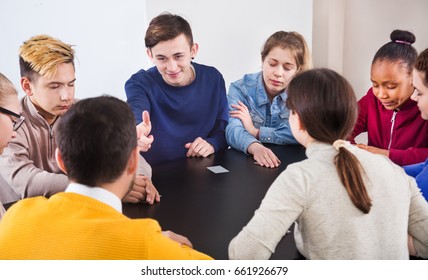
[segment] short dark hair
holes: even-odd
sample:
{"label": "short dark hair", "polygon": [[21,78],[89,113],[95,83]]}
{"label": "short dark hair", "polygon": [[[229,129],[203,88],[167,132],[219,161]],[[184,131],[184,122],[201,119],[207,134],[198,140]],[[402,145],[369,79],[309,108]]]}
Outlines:
{"label": "short dark hair", "polygon": [[81,100],[74,104],[61,118],[58,125],[56,133],[56,140],[58,148],[61,153],[67,173],[70,179],[79,183],[91,186],[99,186],[105,183],[110,183],[117,179],[123,172],[127,166],[128,160],[133,150],[137,145],[137,140],[136,127],[134,115],[128,104],[117,98],[110,96],[102,96],[100,97],[90,98]]}
{"label": "short dark hair", "polygon": [[163,13],[158,16],[152,19],[146,32],[145,39],[145,43],[146,47],[150,49],[160,42],[163,41],[167,41],[175,38],[182,34],[186,36],[190,46],[194,45],[193,44],[193,37],[191,28],[189,23],[182,17],[178,15],[174,15],[170,13]]}
{"label": "short dark hair", "polygon": [[410,75],[412,73],[413,67],[417,58],[417,50],[411,45],[417,40],[414,34],[408,31],[398,30],[394,30],[390,35],[391,41],[383,45],[376,53],[373,59],[372,64],[378,61],[382,61],[384,60],[392,62],[398,62],[403,63],[407,70]]}

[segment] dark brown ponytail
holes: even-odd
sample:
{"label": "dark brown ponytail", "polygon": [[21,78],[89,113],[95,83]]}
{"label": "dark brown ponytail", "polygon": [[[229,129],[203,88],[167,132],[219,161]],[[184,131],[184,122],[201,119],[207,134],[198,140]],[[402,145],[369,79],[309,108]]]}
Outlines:
{"label": "dark brown ponytail", "polygon": [[369,213],[370,209],[372,205],[365,186],[362,176],[363,170],[359,161],[350,151],[343,147],[338,149],[338,153],[335,157],[335,163],[338,174],[342,183],[345,187],[351,200],[355,206],[365,214]]}
{"label": "dark brown ponytail", "polygon": [[[318,141],[331,144],[335,143],[339,139],[347,139],[351,133],[356,122],[358,111],[356,98],[352,88],[345,78],[333,71],[328,69],[312,69],[296,76],[290,83],[287,90],[288,95],[287,106],[295,113],[297,113],[304,127],[310,136]],[[335,157],[334,161],[340,180],[346,189],[351,200],[355,206],[365,214],[369,213],[370,209],[372,205],[365,186],[363,178],[364,171],[358,160],[346,147],[346,145],[337,146],[338,153]]]}

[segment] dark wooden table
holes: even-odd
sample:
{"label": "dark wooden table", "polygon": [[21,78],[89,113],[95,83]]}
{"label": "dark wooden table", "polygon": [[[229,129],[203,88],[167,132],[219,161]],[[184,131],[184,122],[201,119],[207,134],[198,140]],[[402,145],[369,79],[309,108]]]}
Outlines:
{"label": "dark wooden table", "polygon": [[[190,158],[172,162],[153,168],[153,182],[162,196],[160,203],[154,205],[142,204],[124,204],[123,213],[129,217],[134,218],[154,218],[159,222],[163,230],[170,230],[188,237],[193,244],[194,248],[207,254],[216,259],[228,259],[228,244],[250,220],[271,184],[280,173],[291,163],[306,159],[303,146],[278,146],[274,145],[269,146],[281,160],[281,165],[277,168],[273,169],[261,167],[255,164],[253,158],[233,149],[220,152],[207,158]],[[278,245],[271,259],[298,259],[303,258],[296,248],[292,232],[288,233]],[[225,168],[230,172],[215,174],[206,168],[217,164]]]}

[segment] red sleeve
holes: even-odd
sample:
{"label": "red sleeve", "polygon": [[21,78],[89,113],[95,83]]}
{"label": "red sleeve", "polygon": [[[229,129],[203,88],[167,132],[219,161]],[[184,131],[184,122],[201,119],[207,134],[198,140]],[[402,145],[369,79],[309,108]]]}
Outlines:
{"label": "red sleeve", "polygon": [[394,149],[390,149],[389,158],[395,163],[401,166],[414,164],[424,162],[428,157],[428,148],[414,148],[413,147],[403,150]]}

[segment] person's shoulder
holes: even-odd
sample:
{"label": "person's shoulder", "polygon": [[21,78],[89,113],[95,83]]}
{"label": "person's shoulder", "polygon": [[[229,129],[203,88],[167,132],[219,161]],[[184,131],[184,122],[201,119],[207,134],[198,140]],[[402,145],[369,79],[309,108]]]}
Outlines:
{"label": "person's shoulder", "polygon": [[28,102],[31,102],[28,96],[29,95],[27,95],[23,96],[20,100],[20,105],[21,105],[20,107],[21,113],[27,113],[29,110]]}
{"label": "person's shoulder", "polygon": [[25,117],[25,119],[23,125],[25,125],[27,124],[29,120],[31,115],[31,111],[29,105],[31,102],[28,96],[26,94],[25,96],[21,98],[20,103],[20,114]]}
{"label": "person's shoulder", "polygon": [[130,222],[133,223],[136,228],[140,228],[144,230],[144,232],[149,233],[161,232],[161,227],[158,221],[154,219],[150,218],[140,218],[136,219],[130,219]]}
{"label": "person's shoulder", "polygon": [[377,100],[376,96],[374,95],[373,88],[371,87],[367,90],[366,94],[360,99],[364,99]]}
{"label": "person's shoulder", "polygon": [[136,72],[137,73],[132,74],[129,80],[134,79],[138,79],[143,77],[148,74],[147,73],[147,71],[145,69],[141,69]]}
{"label": "person's shoulder", "polygon": [[222,76],[221,72],[215,67],[213,66],[192,62],[193,67],[194,67],[196,72],[205,73],[209,73],[207,74],[213,75],[213,74]]}
{"label": "person's shoulder", "polygon": [[159,83],[159,79],[157,77],[156,69],[157,68],[153,67],[146,70],[142,69],[135,73],[126,81],[125,85],[125,89],[128,95],[129,92],[133,92],[135,86],[139,87],[150,88],[155,83]]}
{"label": "person's shoulder", "polygon": [[301,161],[289,164],[283,172],[281,172],[280,177],[287,179],[285,178],[291,179],[292,177],[292,181],[305,181],[307,180],[303,178],[306,178],[316,170],[313,165],[313,161],[307,158]]}
{"label": "person's shoulder", "polygon": [[128,80],[128,82],[133,81],[142,81],[144,80],[153,78],[157,71],[155,67],[152,67],[146,70],[144,69],[141,69],[135,73],[131,75],[131,76]]}
{"label": "person's shoulder", "polygon": [[252,73],[244,74],[242,78],[237,80],[233,82],[232,83],[233,86],[242,87],[253,87],[257,86],[258,83],[261,78],[261,72],[256,72],[258,73]]}
{"label": "person's shoulder", "polygon": [[48,201],[48,198],[42,196],[38,196],[36,197],[32,197],[26,198],[19,200],[16,202],[11,206],[10,207],[7,212],[9,213],[13,213],[17,212],[22,213],[20,212],[31,213],[35,214],[35,211],[40,211],[43,204]]}
{"label": "person's shoulder", "polygon": [[258,83],[261,79],[261,72],[256,72],[258,73],[253,73],[245,74],[242,79],[242,81],[244,84],[253,85],[257,85]]}
{"label": "person's shoulder", "polygon": [[[30,96],[25,95],[20,101],[21,104],[20,113],[25,119],[21,126],[17,131],[17,137],[12,139],[11,138],[11,142],[20,141],[22,137],[27,138],[28,133],[33,130],[35,132],[34,128],[36,128],[42,126],[43,124],[42,118],[37,112],[29,97]],[[19,140],[16,139],[18,138]]]}

